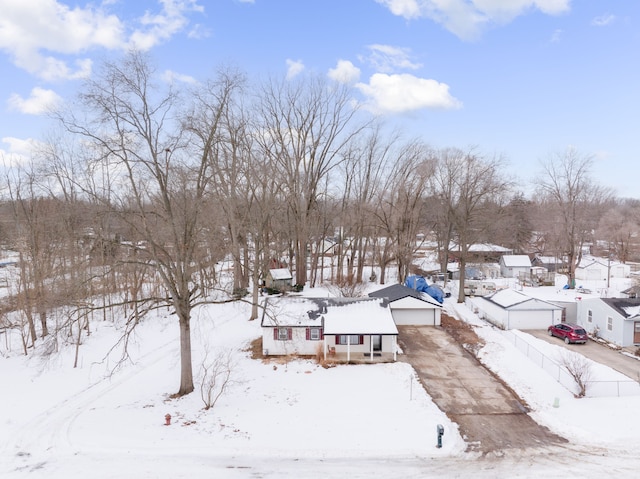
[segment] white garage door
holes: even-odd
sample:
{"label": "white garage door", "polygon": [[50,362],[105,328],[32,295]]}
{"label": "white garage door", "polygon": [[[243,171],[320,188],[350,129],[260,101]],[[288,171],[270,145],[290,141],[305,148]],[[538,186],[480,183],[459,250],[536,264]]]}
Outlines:
{"label": "white garage door", "polygon": [[413,309],[396,309],[391,312],[396,325],[428,325],[432,326],[435,325],[435,310]]}

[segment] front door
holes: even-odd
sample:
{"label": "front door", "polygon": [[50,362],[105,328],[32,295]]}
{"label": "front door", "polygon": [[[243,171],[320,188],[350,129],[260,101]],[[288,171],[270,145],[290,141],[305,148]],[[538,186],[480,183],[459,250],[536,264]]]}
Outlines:
{"label": "front door", "polygon": [[382,347],[382,336],[380,335],[372,335],[371,339],[372,341],[372,347],[373,351],[381,351]]}
{"label": "front door", "polygon": [[634,344],[640,344],[640,322],[635,322],[634,325]]}

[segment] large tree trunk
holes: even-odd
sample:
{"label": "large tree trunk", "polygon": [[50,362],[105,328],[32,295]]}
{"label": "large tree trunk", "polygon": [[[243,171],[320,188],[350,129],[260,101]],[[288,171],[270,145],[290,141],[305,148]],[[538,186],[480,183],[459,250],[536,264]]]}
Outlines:
{"label": "large tree trunk", "polygon": [[190,326],[190,309],[188,305],[184,305],[179,308],[176,308],[179,319],[180,337],[180,366],[181,370],[180,377],[180,387],[176,395],[183,396],[191,393],[194,389],[192,361]]}
{"label": "large tree trunk", "polygon": [[466,277],[466,260],[465,258],[466,252],[462,253],[462,248],[461,251],[461,256],[459,266],[460,264],[459,271],[459,282],[458,303],[465,303],[465,295],[464,288]]}

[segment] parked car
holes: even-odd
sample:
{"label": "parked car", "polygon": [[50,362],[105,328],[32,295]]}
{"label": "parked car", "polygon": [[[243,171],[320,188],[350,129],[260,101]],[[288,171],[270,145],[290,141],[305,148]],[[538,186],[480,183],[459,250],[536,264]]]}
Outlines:
{"label": "parked car", "polygon": [[554,325],[548,327],[548,334],[562,339],[564,340],[566,344],[573,343],[586,343],[588,339],[588,336],[584,328],[575,324],[562,323]]}

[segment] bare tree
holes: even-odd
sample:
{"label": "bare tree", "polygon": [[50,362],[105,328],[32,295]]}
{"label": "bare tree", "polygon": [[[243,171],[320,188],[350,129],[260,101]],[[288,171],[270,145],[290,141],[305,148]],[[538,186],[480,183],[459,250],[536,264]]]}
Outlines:
{"label": "bare tree", "polygon": [[561,255],[567,258],[567,271],[569,288],[575,288],[575,275],[576,269],[582,258],[583,246],[591,236],[602,213],[602,206],[611,195],[611,191],[596,184],[590,176],[590,169],[592,165],[592,158],[581,154],[573,148],[569,148],[564,153],[552,155],[548,160],[542,163],[543,173],[538,182],[539,192],[542,197],[542,204],[547,208],[546,213],[547,221],[551,221],[558,229],[558,240]]}
{"label": "bare tree", "polygon": [[522,193],[518,192],[509,201],[505,206],[503,210],[504,214],[499,216],[487,236],[492,238],[492,243],[499,244],[511,249],[515,254],[525,254],[530,252],[533,233],[533,228],[532,215],[534,207],[532,201],[526,199]]}
{"label": "bare tree", "polygon": [[445,250],[443,268],[447,265],[449,244],[452,239],[457,243],[459,250],[459,269],[460,273],[458,302],[464,302],[465,297],[464,292],[465,272],[470,246],[482,238],[487,230],[496,220],[496,215],[501,213],[500,205],[504,202],[505,195],[509,192],[511,184],[509,180],[503,177],[503,161],[499,158],[484,158],[473,153],[455,149],[449,149],[439,152],[432,180],[434,193],[441,203],[437,213],[439,218],[438,225],[444,233],[440,239]]}
{"label": "bare tree", "polygon": [[219,351],[211,357],[207,348],[201,364],[201,375],[200,392],[205,411],[213,408],[220,398],[233,383],[233,372],[235,365],[233,355],[231,351]]}
{"label": "bare tree", "polygon": [[329,83],[320,77],[305,77],[286,82],[270,81],[265,83],[260,94],[257,114],[260,124],[256,130],[262,132],[258,139],[264,156],[269,157],[274,168],[272,175],[281,184],[288,211],[291,237],[291,254],[295,259],[295,282],[303,286],[307,279],[307,254],[313,226],[318,224],[316,215],[318,198],[327,175],[342,161],[345,147],[363,127],[351,128],[356,113],[349,95],[349,90],[334,83]]}
{"label": "bare tree", "polygon": [[[380,198],[386,175],[390,173],[392,160],[392,148],[396,140],[395,136],[388,141],[384,138],[380,127],[375,127],[368,135],[362,135],[355,141],[350,144],[340,169],[343,180],[343,187],[341,194],[339,221],[343,236],[352,240],[349,248],[344,248],[342,243],[337,244],[338,266],[336,278],[340,281],[344,272],[343,259],[346,254],[350,255],[348,259],[347,277],[353,277],[356,282],[362,282],[366,260],[375,239],[374,234],[377,223],[376,216],[377,202]],[[373,255],[371,254],[371,265],[373,268]]]}
{"label": "bare tree", "polygon": [[417,234],[423,225],[425,214],[424,202],[429,187],[428,178],[432,170],[429,150],[423,143],[412,141],[401,146],[394,156],[395,163],[382,189],[376,214],[385,236],[386,242],[390,243],[398,268],[398,281],[402,284],[410,272],[410,268],[413,256],[418,246],[417,241]]}
{"label": "bare tree", "polygon": [[561,356],[560,362],[561,366],[565,369],[575,382],[578,387],[578,392],[575,397],[581,398],[586,396],[588,388],[592,375],[591,361],[582,355],[570,352],[564,352]]}
{"label": "bare tree", "polygon": [[606,251],[602,251],[600,247],[600,254],[605,255],[611,259],[615,258],[624,263],[631,260],[631,258],[638,255],[638,237],[640,233],[640,202],[626,200],[626,201],[611,202],[610,206],[606,208],[605,212],[601,218],[596,231],[596,240],[600,240],[606,244]]}
{"label": "bare tree", "polygon": [[[148,58],[137,52],[132,52],[120,63],[105,63],[97,78],[88,82],[80,97],[86,116],[81,118],[71,112],[61,117],[66,128],[92,146],[95,164],[102,164],[110,173],[112,183],[107,197],[88,190],[130,229],[137,254],[135,261],[154,267],[166,293],[151,300],[166,303],[174,309],[179,321],[181,363],[179,396],[194,391],[190,331],[191,310],[203,298],[198,289],[198,260],[206,255],[205,227],[202,218],[212,180],[210,155],[219,139],[216,117],[220,116],[236,85],[232,78],[222,77],[216,85],[219,90],[208,110],[212,119],[207,130],[194,130],[189,123],[192,118],[187,114],[182,122],[179,95],[172,89],[157,88],[155,72]],[[92,173],[100,168],[86,169]]]}
{"label": "bare tree", "polygon": [[33,163],[23,167],[14,168],[6,183],[13,212],[14,225],[12,242],[21,257],[19,262],[21,277],[19,294],[22,298],[19,303],[22,307],[29,326],[31,345],[35,344],[37,337],[35,315],[39,317],[40,334],[43,338],[49,334],[47,319],[48,302],[51,296],[49,292],[55,289],[57,285],[52,282],[56,264],[62,264],[56,259],[62,256],[63,239],[61,235],[61,222],[63,209],[57,208],[56,202],[50,197],[42,187],[41,178]]}

